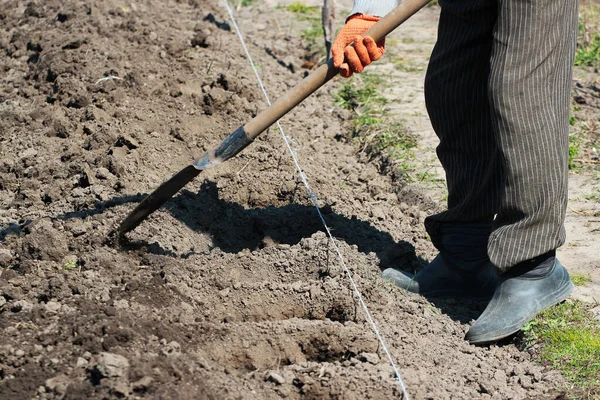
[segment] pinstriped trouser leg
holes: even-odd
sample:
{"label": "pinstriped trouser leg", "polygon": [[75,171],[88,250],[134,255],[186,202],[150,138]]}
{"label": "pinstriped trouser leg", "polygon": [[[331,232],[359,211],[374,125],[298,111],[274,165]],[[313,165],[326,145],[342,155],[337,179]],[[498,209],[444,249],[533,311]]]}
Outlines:
{"label": "pinstriped trouser leg", "polygon": [[494,37],[489,85],[489,94],[495,133],[503,155],[506,180],[503,187],[502,202],[495,221],[496,228],[490,237],[488,252],[493,263],[501,272],[518,263],[562,246],[565,239],[564,221],[567,203],[569,108],[573,57],[576,45],[578,0],[523,1],[503,0],[499,3],[499,15]]}
{"label": "pinstriped trouser leg", "polygon": [[490,220],[495,213],[494,228],[489,241],[488,255],[501,273],[522,261],[530,259],[562,245],[565,235],[563,226],[567,200],[568,116],[573,54],[575,47],[577,24],[577,0],[572,0],[455,0],[442,2],[438,42],[432,56],[426,80],[426,100],[433,126],[441,141],[437,153],[446,171],[449,192],[448,211],[428,218],[426,225],[431,234],[440,223],[458,223]]}

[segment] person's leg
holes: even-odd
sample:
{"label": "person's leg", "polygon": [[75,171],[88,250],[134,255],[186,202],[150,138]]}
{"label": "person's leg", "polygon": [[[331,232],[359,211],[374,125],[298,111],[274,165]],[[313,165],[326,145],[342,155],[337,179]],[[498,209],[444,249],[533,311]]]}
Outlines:
{"label": "person's leg", "polygon": [[506,180],[503,187],[502,198],[488,246],[488,253],[493,264],[501,275],[500,282],[492,299],[484,312],[468,332],[467,339],[473,343],[484,343],[500,339],[517,331],[540,311],[563,300],[571,293],[573,286],[566,271],[555,258],[555,249],[563,244],[565,236],[563,225],[567,202],[569,108],[573,55],[576,47],[577,23],[577,0],[499,0],[499,14],[494,36],[489,87],[489,93],[495,132],[502,157]]}
{"label": "person's leg", "polygon": [[497,0],[476,0],[448,1],[440,0],[441,12],[437,41],[430,60],[425,83],[425,93],[427,109],[434,129],[440,140],[437,153],[446,173],[448,192],[448,210],[426,219],[426,227],[431,236],[437,236],[437,230],[446,223],[490,222],[500,205],[500,189],[503,183],[501,162],[492,126],[491,111],[488,100],[488,85],[493,38],[493,32],[497,17]]}
{"label": "person's leg", "polygon": [[497,15],[497,0],[472,0],[452,1],[440,0],[441,12],[437,41],[430,60],[425,83],[426,104],[433,127],[441,142],[436,151],[445,170],[449,194],[447,211],[427,218],[426,228],[434,244],[441,252],[434,260],[414,277],[406,272],[391,268],[383,271],[383,277],[412,292],[432,297],[453,297],[490,298],[494,292],[497,279],[487,253],[488,240],[492,227],[491,222],[500,202],[500,189],[503,181],[499,153],[493,133],[490,108],[488,100],[488,81],[493,40],[493,32]]}
{"label": "person's leg", "polygon": [[577,24],[577,0],[510,0],[500,0],[499,16],[494,38],[489,85],[489,93],[495,131],[502,154],[502,161],[506,174],[501,203],[494,223],[495,229],[490,238],[489,255],[494,265],[502,272],[523,261],[528,260],[555,249],[564,243],[565,233],[563,225],[567,203],[569,110],[573,56],[576,44]]}

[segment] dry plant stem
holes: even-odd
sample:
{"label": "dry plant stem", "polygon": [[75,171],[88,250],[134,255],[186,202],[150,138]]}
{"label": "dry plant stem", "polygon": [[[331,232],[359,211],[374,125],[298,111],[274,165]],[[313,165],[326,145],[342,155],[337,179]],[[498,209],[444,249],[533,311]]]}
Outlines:
{"label": "dry plant stem", "polygon": [[589,47],[590,41],[589,33],[588,18],[588,0],[583,0],[582,2],[584,21],[583,45],[586,49]]}
{"label": "dry plant stem", "polygon": [[326,50],[326,56],[328,60],[331,56],[331,49],[333,41],[332,40],[334,32],[335,12],[335,0],[324,0],[322,11],[322,25],[324,33],[324,37]]}

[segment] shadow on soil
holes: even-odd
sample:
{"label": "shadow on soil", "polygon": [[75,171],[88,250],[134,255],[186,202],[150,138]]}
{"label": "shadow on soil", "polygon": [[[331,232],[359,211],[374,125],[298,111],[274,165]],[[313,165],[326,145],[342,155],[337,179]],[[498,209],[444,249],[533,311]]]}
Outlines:
{"label": "shadow on soil", "polygon": [[[276,244],[294,245],[324,229],[315,208],[311,205],[289,204],[284,206],[246,209],[242,205],[220,199],[215,182],[204,182],[197,193],[186,190],[181,191],[179,195],[167,203],[165,207],[174,217],[187,225],[190,229],[209,234],[215,246],[228,253],[237,253],[245,249],[256,250]],[[413,245],[405,241],[395,242],[392,236],[355,217],[348,217],[335,213],[330,205],[325,205],[321,211],[334,236],[350,245],[356,245],[359,251],[366,254],[373,252],[377,254],[383,266],[400,265],[409,270],[419,269],[428,262],[417,256]]]}
{"label": "shadow on soil", "polygon": [[[315,208],[311,205],[291,204],[277,207],[273,206],[262,208],[247,209],[239,204],[220,199],[215,182],[208,181],[203,183],[197,194],[185,189],[165,204],[164,208],[193,230],[209,234],[213,240],[213,245],[228,253],[237,253],[245,249],[255,250],[278,244],[294,245],[324,229]],[[414,245],[405,241],[395,242],[391,235],[374,227],[367,222],[357,218],[336,214],[330,206],[326,204],[321,211],[334,236],[350,245],[356,245],[359,251],[367,254],[373,252],[379,257],[381,268],[398,267],[410,272],[415,272],[427,264],[426,260],[416,255]],[[453,319],[465,323],[477,318],[485,307],[485,304],[443,299],[428,299],[438,308]],[[77,218],[84,219],[90,216],[100,214],[113,207],[143,200],[144,194],[119,197],[95,204],[94,208],[69,212],[53,217],[64,220]],[[142,249],[146,252],[174,257],[187,258],[193,254],[177,254],[161,247],[157,243],[124,240],[122,246],[129,249]],[[32,221],[25,221],[19,225],[13,224],[0,231],[0,240],[10,234],[20,234]]]}

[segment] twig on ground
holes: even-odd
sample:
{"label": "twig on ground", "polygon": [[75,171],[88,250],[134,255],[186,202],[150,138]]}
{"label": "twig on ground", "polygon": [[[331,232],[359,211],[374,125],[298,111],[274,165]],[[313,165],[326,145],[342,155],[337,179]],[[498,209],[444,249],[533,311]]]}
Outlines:
{"label": "twig on ground", "polygon": [[600,160],[588,159],[573,159],[574,162],[583,163],[587,163],[596,164],[600,163]]}
{"label": "twig on ground", "polygon": [[569,210],[578,215],[583,216],[590,217],[594,217],[598,216],[599,213],[597,211],[595,212],[588,212],[580,211],[576,210],[571,207],[568,207]]}
{"label": "twig on ground", "polygon": [[249,161],[235,174],[239,176],[245,169],[250,163],[250,161]]}
{"label": "twig on ground", "polygon": [[96,85],[97,85],[102,82],[110,80],[120,80],[124,79],[117,76],[111,75],[106,77],[98,79],[95,84]]}

